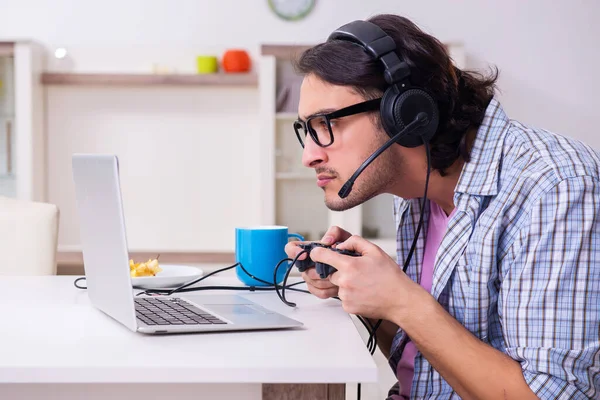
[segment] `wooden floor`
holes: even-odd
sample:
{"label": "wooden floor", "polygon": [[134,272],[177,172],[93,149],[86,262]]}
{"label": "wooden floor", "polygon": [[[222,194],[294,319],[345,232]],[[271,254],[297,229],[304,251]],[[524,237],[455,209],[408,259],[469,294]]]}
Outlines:
{"label": "wooden floor", "polygon": [[263,400],[345,400],[345,384],[263,384]]}

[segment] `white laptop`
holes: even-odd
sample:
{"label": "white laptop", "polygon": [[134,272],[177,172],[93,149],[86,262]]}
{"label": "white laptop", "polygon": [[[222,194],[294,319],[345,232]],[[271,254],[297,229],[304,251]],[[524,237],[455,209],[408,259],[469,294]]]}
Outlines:
{"label": "white laptop", "polygon": [[267,309],[240,296],[232,294],[200,295],[177,294],[170,296],[135,296],[130,275],[128,250],[120,184],[118,158],[114,155],[84,154],[73,154],[72,167],[75,187],[87,289],[90,300],[94,306],[131,330],[150,334],[267,329],[299,327],[302,323]]}

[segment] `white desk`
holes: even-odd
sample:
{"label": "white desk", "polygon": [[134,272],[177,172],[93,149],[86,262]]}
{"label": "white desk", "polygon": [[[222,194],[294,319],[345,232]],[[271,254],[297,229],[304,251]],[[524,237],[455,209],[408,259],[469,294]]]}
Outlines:
{"label": "white desk", "polygon": [[[0,399],[103,399],[120,400],[165,398],[181,400],[206,398],[225,399],[345,399],[345,383],[377,382],[377,367],[350,318],[336,299],[322,300],[308,294],[286,291],[288,299],[297,303],[297,308],[291,308],[282,303],[274,292],[240,292],[244,296],[266,307],[303,322],[301,329],[153,336],[134,333],[91,306],[86,291],[74,288],[74,276],[52,276],[48,277],[0,277],[0,286],[3,292],[0,306]],[[211,277],[205,281],[212,285],[239,285],[236,279]]]}

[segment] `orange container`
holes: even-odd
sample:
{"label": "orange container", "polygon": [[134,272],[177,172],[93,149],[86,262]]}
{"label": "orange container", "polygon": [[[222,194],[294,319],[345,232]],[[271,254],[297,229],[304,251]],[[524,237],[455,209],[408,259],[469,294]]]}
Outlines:
{"label": "orange container", "polygon": [[250,71],[251,67],[251,62],[249,54],[245,50],[235,49],[232,49],[225,51],[222,61],[222,66],[224,71],[229,73],[238,72],[246,72]]}

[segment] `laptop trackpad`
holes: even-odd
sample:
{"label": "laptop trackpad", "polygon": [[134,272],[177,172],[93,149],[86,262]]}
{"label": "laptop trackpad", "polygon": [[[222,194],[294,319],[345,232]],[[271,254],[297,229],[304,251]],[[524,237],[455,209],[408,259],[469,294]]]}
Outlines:
{"label": "laptop trackpad", "polygon": [[261,307],[253,307],[252,305],[236,304],[211,304],[206,307],[217,314],[226,315],[224,314],[235,315],[262,314],[265,314],[265,311],[269,311]]}

